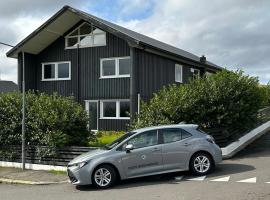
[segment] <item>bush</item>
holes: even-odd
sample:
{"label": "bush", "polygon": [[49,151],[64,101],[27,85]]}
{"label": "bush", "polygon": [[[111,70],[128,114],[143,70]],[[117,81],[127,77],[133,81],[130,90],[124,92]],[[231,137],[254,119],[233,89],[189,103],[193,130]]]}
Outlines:
{"label": "bush", "polygon": [[90,141],[89,144],[89,146],[96,147],[102,147],[112,142],[116,139],[123,135],[126,132],[120,131],[122,132],[110,131],[98,131],[96,135],[96,139],[94,141]]}
{"label": "bush", "polygon": [[[27,92],[26,97],[26,143],[32,145],[55,147],[69,146],[74,145],[86,145],[88,142],[91,135],[87,128],[88,119],[87,114],[79,103],[75,102],[71,97],[63,97],[56,94],[50,95],[43,93],[36,94],[33,92]],[[21,120],[22,98],[21,94],[17,92],[3,94],[5,93],[0,94],[0,137],[1,145],[16,145],[21,144]]]}
{"label": "bush", "polygon": [[247,128],[253,126],[256,122],[258,109],[262,107],[264,99],[262,91],[259,88],[258,79],[256,78],[244,75],[242,71],[231,72],[231,71],[224,70],[214,75],[193,80],[191,80],[189,84],[181,85],[173,85],[164,88],[156,94],[154,96],[149,102],[142,102],[140,115],[137,116],[138,119],[132,124],[132,128],[137,128],[155,125],[166,124],[175,124],[184,121],[188,123],[195,123],[206,129],[213,128],[238,129]]}

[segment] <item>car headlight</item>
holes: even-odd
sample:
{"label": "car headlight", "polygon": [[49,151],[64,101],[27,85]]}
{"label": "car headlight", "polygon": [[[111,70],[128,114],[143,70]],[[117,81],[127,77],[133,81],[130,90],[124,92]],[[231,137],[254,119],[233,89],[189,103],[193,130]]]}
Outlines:
{"label": "car headlight", "polygon": [[86,161],[81,162],[72,164],[71,164],[67,167],[76,167],[81,168],[88,164],[88,162]]}

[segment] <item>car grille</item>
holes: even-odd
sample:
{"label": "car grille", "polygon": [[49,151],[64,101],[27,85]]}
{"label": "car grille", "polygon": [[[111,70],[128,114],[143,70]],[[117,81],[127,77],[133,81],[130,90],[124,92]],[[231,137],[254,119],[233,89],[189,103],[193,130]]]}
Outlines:
{"label": "car grille", "polygon": [[74,183],[78,181],[71,171],[68,169],[67,171],[69,178],[72,183]]}

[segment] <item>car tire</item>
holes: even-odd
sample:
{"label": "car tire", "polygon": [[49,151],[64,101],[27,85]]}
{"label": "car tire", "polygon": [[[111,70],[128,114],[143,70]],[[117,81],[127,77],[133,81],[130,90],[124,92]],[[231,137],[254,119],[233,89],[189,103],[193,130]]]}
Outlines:
{"label": "car tire", "polygon": [[197,176],[202,176],[210,173],[214,168],[214,163],[212,158],[209,154],[202,152],[201,152],[194,154],[191,158],[190,162],[190,166],[189,166],[191,173]]}
{"label": "car tire", "polygon": [[117,179],[117,174],[115,170],[112,166],[108,165],[101,165],[96,168],[93,173],[92,178],[93,185],[97,188],[101,189],[105,189],[110,187],[113,186]]}

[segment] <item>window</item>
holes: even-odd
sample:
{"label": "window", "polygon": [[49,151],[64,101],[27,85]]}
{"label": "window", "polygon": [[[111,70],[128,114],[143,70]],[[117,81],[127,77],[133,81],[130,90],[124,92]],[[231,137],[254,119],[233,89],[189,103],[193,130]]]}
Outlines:
{"label": "window", "polygon": [[129,115],[130,109],[130,105],[129,100],[104,100],[100,102],[100,115],[101,119],[130,119]]}
{"label": "window", "polygon": [[169,128],[167,129],[162,129],[163,141],[165,143],[169,143],[179,141],[187,138],[192,136],[192,135],[184,130],[177,128]]}
{"label": "window", "polygon": [[113,78],[126,77],[130,77],[130,57],[121,57],[119,58],[107,58],[101,59],[100,67],[101,71],[100,69],[101,78]]}
{"label": "window", "polygon": [[205,74],[206,77],[209,77],[213,75],[215,73],[209,72],[207,71]]}
{"label": "window", "polygon": [[151,130],[142,133],[130,139],[127,143],[128,144],[132,144],[135,150],[136,149],[151,146],[159,144],[158,143],[158,137],[157,130]]}
{"label": "window", "polygon": [[182,65],[176,64],[175,64],[175,82],[178,82],[182,83]]}
{"label": "window", "polygon": [[69,62],[54,62],[50,63],[42,63],[42,81],[60,80],[70,80],[71,78],[71,63]]}
{"label": "window", "polygon": [[200,70],[199,69],[191,68],[190,70],[192,74],[192,78],[196,78],[200,77]]}
{"label": "window", "polygon": [[92,25],[87,23],[84,23],[81,25],[65,37],[65,44],[66,48],[77,48],[78,44],[80,48],[87,47],[102,46],[106,46],[106,32],[103,31]]}

